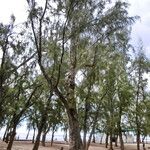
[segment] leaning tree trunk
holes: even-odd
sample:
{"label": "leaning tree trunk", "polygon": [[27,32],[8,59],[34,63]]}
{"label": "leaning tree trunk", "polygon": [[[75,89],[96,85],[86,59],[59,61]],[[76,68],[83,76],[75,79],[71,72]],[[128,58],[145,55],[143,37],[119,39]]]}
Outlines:
{"label": "leaning tree trunk", "polygon": [[52,128],[52,132],[51,143],[51,147],[53,144],[54,138],[55,128],[55,124]]}
{"label": "leaning tree trunk", "polygon": [[6,139],[7,133],[8,133],[7,129],[6,129],[3,136],[2,140],[5,141]]}
{"label": "leaning tree trunk", "polygon": [[109,150],[113,150],[113,140],[112,142],[113,137],[112,136],[112,132],[110,132],[110,146]]}
{"label": "leaning tree trunk", "polygon": [[95,143],[95,136],[93,132],[93,137],[92,142]]}
{"label": "leaning tree trunk", "polygon": [[38,150],[39,147],[41,134],[46,120],[46,110],[45,112],[42,116],[42,118],[40,124],[38,128],[38,132],[34,146],[32,150]]}
{"label": "leaning tree trunk", "polygon": [[28,130],[28,132],[26,138],[27,141],[29,136],[30,131],[30,127]]}
{"label": "leaning tree trunk", "polygon": [[42,146],[44,146],[45,147],[46,135],[48,133],[44,132],[42,136]]}
{"label": "leaning tree trunk", "polygon": [[64,141],[67,142],[68,142],[68,138],[67,133],[68,128],[67,128],[63,131],[65,132],[64,135]]}
{"label": "leaning tree trunk", "polygon": [[9,131],[9,123],[8,123],[4,134],[3,137],[3,141],[6,141],[7,144],[9,142],[7,141],[6,140],[7,135]]}
{"label": "leaning tree trunk", "polygon": [[92,137],[93,133],[94,135],[96,122],[94,122],[91,133],[90,132],[89,138],[87,142],[85,150],[88,150],[91,142]]}
{"label": "leaning tree trunk", "polygon": [[[93,123],[92,128],[88,141],[86,145],[86,150],[88,150],[91,142],[92,135],[96,134],[95,133],[95,129],[98,118],[100,106],[100,104],[99,104],[96,111],[95,115],[93,119]],[[101,100],[103,98],[102,96]],[[94,138],[95,138],[95,137],[94,136]]]}
{"label": "leaning tree trunk", "polygon": [[115,138],[115,147],[118,147],[118,134]]}
{"label": "leaning tree trunk", "polygon": [[34,146],[32,150],[38,150],[40,142],[41,132],[42,134],[42,128],[40,128],[39,127],[38,132]]}
{"label": "leaning tree trunk", "polygon": [[42,146],[45,146],[46,136],[50,129],[50,127],[48,127],[48,129],[43,133],[42,140]]}
{"label": "leaning tree trunk", "polygon": [[144,139],[145,141],[145,136],[142,138],[143,150],[146,150],[145,146],[145,142]]}
{"label": "leaning tree trunk", "polygon": [[110,134],[106,133],[105,146],[107,149],[108,147],[108,139],[109,135]]}
{"label": "leaning tree trunk", "polygon": [[13,143],[15,138],[16,132],[17,123],[14,123],[14,126],[12,131],[10,135],[10,140],[7,147],[7,150],[11,150],[12,148]]}
{"label": "leaning tree trunk", "polygon": [[98,143],[102,144],[103,143],[103,139],[104,133],[102,133],[100,140],[100,142]]}
{"label": "leaning tree trunk", "polygon": [[37,128],[33,127],[33,132],[32,143],[36,142],[35,141],[35,133],[36,129]]}

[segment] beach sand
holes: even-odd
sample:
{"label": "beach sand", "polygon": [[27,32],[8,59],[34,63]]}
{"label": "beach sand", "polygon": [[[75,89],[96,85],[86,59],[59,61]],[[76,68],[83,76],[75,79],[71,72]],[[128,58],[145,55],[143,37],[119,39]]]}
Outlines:
{"label": "beach sand", "polygon": [[[33,146],[34,145],[30,142],[32,141],[15,141],[13,145],[13,146],[12,150],[32,150]],[[46,146],[44,147],[40,145],[39,150],[60,150],[62,146],[64,149],[62,150],[68,150],[68,145],[63,142],[54,142],[53,146],[51,148],[50,143],[46,143]],[[98,144],[92,143],[89,149],[90,150],[107,150],[110,148],[106,149],[104,144]],[[136,144],[125,144],[125,150],[136,150]],[[6,150],[7,144],[4,142],[0,141],[0,150]],[[146,150],[150,149],[150,144],[146,144]],[[121,148],[117,147],[114,147],[115,150],[119,150]],[[141,150],[143,149],[142,147],[142,143],[141,146]]]}

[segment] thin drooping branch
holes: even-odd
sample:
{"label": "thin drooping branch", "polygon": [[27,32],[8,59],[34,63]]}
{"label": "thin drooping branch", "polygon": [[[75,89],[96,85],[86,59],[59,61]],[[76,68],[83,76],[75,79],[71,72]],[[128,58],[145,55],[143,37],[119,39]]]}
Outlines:
{"label": "thin drooping branch", "polygon": [[34,59],[34,55],[35,57],[37,53],[36,51],[35,53],[33,53],[30,57],[25,60],[19,65],[13,69],[8,72],[11,73],[12,73],[16,71],[21,67],[31,60],[33,57]]}
{"label": "thin drooping branch", "polygon": [[65,50],[65,43],[66,43],[65,39],[66,29],[67,25],[70,20],[69,19],[71,15],[71,9],[72,11],[75,6],[75,4],[73,7],[73,2],[72,0],[68,11],[67,14],[63,29],[62,42],[62,49],[60,61],[58,69],[58,73],[57,80],[55,86],[57,87],[59,83],[61,71],[62,64],[63,62],[63,58]]}
{"label": "thin drooping branch", "polygon": [[[38,20],[40,21],[39,28],[39,34],[38,36],[40,37],[37,37],[35,30],[35,27],[33,17],[34,17],[32,13],[32,10],[29,10],[31,11],[30,14],[29,19],[30,17],[31,26],[34,38],[35,45],[38,55],[38,63],[43,74],[48,83],[52,86],[52,82],[51,79],[46,72],[43,66],[41,60],[42,62],[41,58],[42,60],[42,25],[45,13],[46,13],[46,11],[48,4],[48,0],[46,0],[44,11],[40,19]],[[33,7],[35,7],[36,6],[32,6],[32,7],[32,9],[34,9]],[[28,4],[30,7],[29,1]]]}
{"label": "thin drooping branch", "polygon": [[[48,76],[48,75],[45,70],[45,69],[42,64],[42,25],[45,14],[48,6],[48,0],[46,0],[45,5],[44,11],[40,19],[39,20],[40,24],[39,25],[39,44],[37,48],[38,56],[38,62],[41,70],[45,78],[49,84],[51,88],[52,91],[53,87],[52,78]],[[33,24],[33,19],[32,22]]]}
{"label": "thin drooping branch", "polygon": [[[45,78],[50,86],[51,90],[51,93],[54,89],[54,91],[59,98],[60,98],[66,107],[67,103],[65,98],[57,87],[56,84],[54,87],[52,80],[53,79],[55,81],[53,77],[49,77],[49,75],[47,74],[45,69],[42,64],[42,25],[44,17],[45,16],[48,5],[48,0],[46,0],[45,7],[42,15],[40,19],[38,20],[40,21],[39,26],[39,35],[38,35],[39,37],[37,38],[35,30],[34,22],[32,13],[30,16],[31,26],[34,38],[36,48],[38,55],[38,63],[43,74]],[[64,53],[63,55],[64,51],[62,54],[62,58],[63,60],[63,57]],[[62,62],[62,61],[61,59],[61,64]]]}
{"label": "thin drooping branch", "polygon": [[42,54],[42,25],[43,21],[46,11],[46,10],[48,6],[48,0],[46,0],[45,5],[45,7],[42,15],[40,19],[39,20],[39,48],[37,49],[38,51],[38,55],[39,61],[41,64]]}

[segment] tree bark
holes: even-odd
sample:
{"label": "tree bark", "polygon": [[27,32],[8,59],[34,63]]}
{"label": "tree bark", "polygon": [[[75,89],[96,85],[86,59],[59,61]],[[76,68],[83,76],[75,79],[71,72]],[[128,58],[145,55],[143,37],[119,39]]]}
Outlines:
{"label": "tree bark", "polygon": [[108,147],[108,139],[109,135],[110,134],[106,133],[105,146],[107,149]]}
{"label": "tree bark", "polygon": [[30,127],[28,130],[28,132],[26,137],[26,141],[28,139],[30,131]]}
{"label": "tree bark", "polygon": [[45,146],[46,134],[46,132],[44,132],[42,136],[42,146],[46,147]]}
{"label": "tree bark", "polygon": [[[6,141],[7,133],[8,135],[9,129],[9,123],[7,123],[7,126],[5,132],[3,136],[3,141]],[[6,142],[6,143],[7,143],[8,142]]]}
{"label": "tree bark", "polygon": [[12,148],[13,143],[15,138],[16,132],[17,123],[16,125],[15,123],[12,131],[10,135],[10,140],[7,147],[7,150],[11,150]]}
{"label": "tree bark", "polygon": [[36,129],[37,128],[33,127],[33,132],[32,143],[36,142],[35,141],[35,133]]}
{"label": "tree bark", "polygon": [[48,127],[48,129],[43,133],[42,140],[42,146],[45,146],[46,136],[50,129],[50,127]]}
{"label": "tree bark", "polygon": [[145,136],[142,138],[143,150],[146,150],[145,145],[145,140],[144,142]]}
{"label": "tree bark", "polygon": [[115,147],[118,147],[118,134],[116,138],[115,136]]}
{"label": "tree bark", "polygon": [[112,136],[112,132],[110,132],[110,146],[109,150],[113,150],[113,145]]}
{"label": "tree bark", "polygon": [[38,150],[40,142],[41,132],[42,134],[42,128],[40,128],[39,127],[38,132],[34,146],[32,150]]}
{"label": "tree bark", "polygon": [[102,142],[103,140],[104,133],[103,133],[100,139],[100,144],[104,143]]}
{"label": "tree bark", "polygon": [[[122,105],[123,100],[120,94],[119,97],[120,101],[119,110],[119,116],[117,124],[118,130],[119,139],[120,143],[120,149],[123,150],[124,150],[124,142],[122,137],[122,133],[121,120],[122,113],[123,109],[122,107],[123,103]],[[118,92],[119,94],[119,91]]]}
{"label": "tree bark", "polygon": [[138,71],[138,82],[136,94],[136,119],[135,117],[136,121],[136,134],[137,134],[136,138],[137,146],[137,150],[140,150],[140,123],[139,108],[139,104],[140,94],[141,82],[142,72],[141,68],[141,64],[139,64],[138,68],[139,66]]}
{"label": "tree bark", "polygon": [[[83,131],[83,149],[86,149],[86,143],[87,129],[87,125],[88,111],[88,103],[89,102],[85,101],[85,107],[84,118]],[[89,90],[88,93],[90,93]]]}
{"label": "tree bark", "polygon": [[52,132],[51,143],[51,147],[53,144],[54,136],[55,130],[55,126],[53,126],[52,128]]}
{"label": "tree bark", "polygon": [[123,150],[124,150],[124,142],[122,136],[122,132],[121,127],[118,127],[118,131],[120,144],[120,149]]}
{"label": "tree bark", "polygon": [[70,124],[69,129],[69,150],[83,150],[81,136],[80,137],[80,132],[79,123],[77,118],[77,114],[76,110],[72,109],[69,109],[68,115],[69,117],[69,126]]}
{"label": "tree bark", "polygon": [[140,136],[140,132],[138,128],[137,131],[137,138],[136,136],[137,144],[137,150],[140,150],[140,141],[141,143]]}
{"label": "tree bark", "polygon": [[63,131],[65,132],[64,135],[65,133],[64,137],[64,141],[67,142],[68,142],[68,138],[67,133],[68,128],[67,128]]}
{"label": "tree bark", "polygon": [[40,124],[38,128],[38,132],[34,146],[32,150],[38,150],[39,147],[41,134],[46,120],[46,110],[45,112],[42,116],[42,118]]}
{"label": "tree bark", "polygon": [[95,143],[95,135],[93,133],[93,137],[92,142]]}

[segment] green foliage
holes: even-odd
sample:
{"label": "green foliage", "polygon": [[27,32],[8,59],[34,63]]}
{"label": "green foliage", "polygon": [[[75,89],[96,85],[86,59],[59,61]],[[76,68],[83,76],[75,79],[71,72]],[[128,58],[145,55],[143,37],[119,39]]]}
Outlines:
{"label": "green foliage", "polygon": [[[125,128],[130,127],[136,129],[136,116],[138,116],[138,120],[141,132],[146,135],[149,134],[149,112],[148,108],[149,104],[149,94],[146,90],[147,80],[142,76],[149,71],[149,61],[142,52],[132,59],[128,52],[131,47],[129,42],[130,38],[131,26],[138,17],[130,17],[128,14],[128,4],[124,2],[118,1],[112,3],[108,0],[76,0],[72,1],[54,0],[47,0],[44,7],[39,6],[37,2],[33,0],[27,0],[29,8],[29,12],[28,19],[26,23],[26,28],[23,24],[21,29],[17,30],[14,25],[15,21],[15,17],[11,15],[11,21],[9,25],[0,24],[0,51],[2,51],[2,58],[0,62],[0,113],[0,120],[2,125],[13,120],[13,117],[23,112],[18,121],[26,117],[28,121],[28,125],[38,129],[43,119],[46,123],[42,129],[44,133],[50,126],[64,126],[65,130],[68,128],[68,119],[70,115],[66,116],[72,107],[77,115],[72,117],[79,125],[82,131],[86,133],[93,130],[92,127],[110,134],[115,133],[118,126]],[[37,92],[34,92],[29,104],[27,103],[35,88]],[[125,121],[121,118],[127,118]]]}

